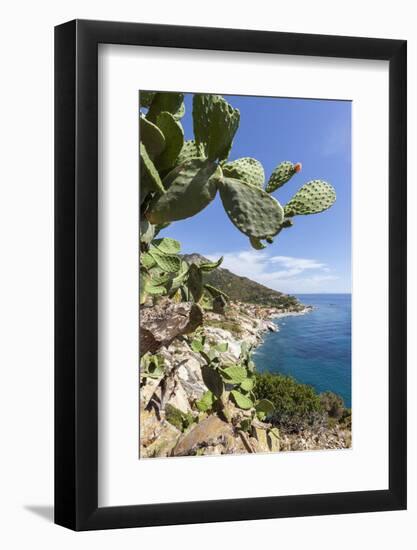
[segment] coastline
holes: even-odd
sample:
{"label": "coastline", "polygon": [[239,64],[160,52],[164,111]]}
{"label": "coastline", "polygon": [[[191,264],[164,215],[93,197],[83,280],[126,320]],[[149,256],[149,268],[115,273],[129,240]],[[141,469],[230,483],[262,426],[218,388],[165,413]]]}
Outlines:
{"label": "coastline", "polygon": [[[286,310],[232,301],[223,313],[203,311],[192,303],[175,304],[168,299],[150,308],[144,308],[141,317],[141,331],[152,333],[152,346],[147,350],[160,358],[165,368],[159,375],[146,378],[141,364],[140,401],[140,458],[222,454],[227,454],[349,448],[351,444],[351,430],[337,423],[313,425],[296,432],[282,428],[276,429],[273,424],[252,420],[252,435],[243,432],[237,426],[251,411],[243,411],[229,403],[231,419],[227,420],[217,413],[203,413],[198,411],[196,404],[208,390],[202,375],[205,360],[193,344],[196,337],[203,339],[206,353],[215,346],[226,346],[226,351],[222,351],[222,361],[226,364],[238,364],[248,345],[253,351],[264,342],[263,335],[267,332],[278,332],[279,328],[274,320],[290,316],[304,315],[312,311],[312,306],[298,305],[296,309]],[[194,326],[191,321],[197,308],[201,314]],[[174,334],[169,332],[176,322],[178,331]],[[142,341],[149,340],[149,334],[142,334]]]}
{"label": "coastline", "polygon": [[273,322],[276,319],[281,319],[292,316],[303,316],[314,310],[313,306],[305,305],[302,310],[292,311],[278,311],[270,313],[266,321],[263,319],[264,323],[260,325],[260,337],[258,343],[253,347],[256,348],[263,343],[262,335],[268,331],[273,332],[279,332],[280,330],[279,325]]}
{"label": "coastline", "polygon": [[305,304],[311,304],[313,308],[312,315],[299,318],[295,317],[274,320],[281,330],[278,335],[270,334],[263,337],[264,343],[256,348],[254,359],[258,368],[262,372],[281,373],[293,376],[296,380],[312,385],[319,393],[330,391],[342,397],[346,407],[350,408],[352,401],[351,336],[351,308],[350,295],[345,294],[331,295],[299,296],[300,301]]}
{"label": "coastline", "polygon": [[[219,326],[220,331],[214,331],[210,329],[208,334],[219,337],[223,336],[229,345],[236,361],[240,354],[240,349],[243,343],[250,345],[254,350],[264,342],[263,335],[269,332],[279,332],[279,325],[273,321],[276,319],[281,319],[290,316],[300,316],[309,313],[313,310],[313,306],[301,304],[295,309],[288,309],[284,310],[272,307],[234,301],[229,304],[228,318],[232,318],[235,324],[239,325],[242,334],[235,333]],[[207,332],[207,327],[213,326],[213,321],[222,324],[222,315],[210,313],[205,314],[204,326],[206,327],[205,332]],[[227,328],[227,322],[223,325]]]}

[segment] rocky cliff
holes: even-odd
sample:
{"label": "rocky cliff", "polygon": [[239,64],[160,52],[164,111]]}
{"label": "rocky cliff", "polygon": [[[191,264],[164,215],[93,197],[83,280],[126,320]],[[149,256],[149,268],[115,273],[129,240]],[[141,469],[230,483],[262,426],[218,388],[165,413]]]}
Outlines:
{"label": "rocky cliff", "polygon": [[[323,448],[342,448],[350,446],[350,432],[335,425],[332,430],[322,428],[301,434],[281,433],[269,423],[261,420],[255,416],[253,407],[244,410],[229,400],[226,406],[217,412],[200,410],[198,406],[207,391],[207,382],[204,378],[205,353],[217,346],[222,346],[222,362],[227,365],[234,365],[240,360],[243,348],[260,344],[264,331],[278,329],[271,319],[275,316],[294,312],[231,301],[224,315],[203,311],[194,304],[176,304],[167,299],[152,307],[143,308],[141,315],[141,341],[147,344],[141,371],[140,404],[140,458],[173,456],[248,453]],[[196,348],[194,339],[197,325],[200,341],[204,341],[204,351]],[[157,357],[157,365],[149,368],[149,357]],[[297,308],[297,314],[308,312]],[[241,429],[246,424],[250,429]]]}

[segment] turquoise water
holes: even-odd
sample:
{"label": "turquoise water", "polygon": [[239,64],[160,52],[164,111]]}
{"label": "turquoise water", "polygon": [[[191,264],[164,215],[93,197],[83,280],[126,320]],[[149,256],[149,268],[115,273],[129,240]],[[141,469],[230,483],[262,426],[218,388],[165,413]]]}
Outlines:
{"label": "turquoise water", "polygon": [[291,375],[300,382],[310,384],[319,392],[329,390],[342,396],[347,407],[351,407],[351,294],[309,294],[307,295],[297,295],[301,302],[314,307],[313,311],[304,315],[284,317],[273,321],[279,326],[279,332],[265,334],[265,341],[255,352],[253,357],[259,372],[266,371]]}

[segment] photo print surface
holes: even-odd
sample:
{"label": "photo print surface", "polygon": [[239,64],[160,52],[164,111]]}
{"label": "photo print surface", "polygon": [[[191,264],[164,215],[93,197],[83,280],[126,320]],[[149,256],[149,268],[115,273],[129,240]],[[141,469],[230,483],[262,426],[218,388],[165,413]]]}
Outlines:
{"label": "photo print surface", "polygon": [[153,458],[323,450],[352,448],[351,373],[351,102],[346,100],[239,96],[140,90],[139,95],[140,230],[139,363],[139,459]]}

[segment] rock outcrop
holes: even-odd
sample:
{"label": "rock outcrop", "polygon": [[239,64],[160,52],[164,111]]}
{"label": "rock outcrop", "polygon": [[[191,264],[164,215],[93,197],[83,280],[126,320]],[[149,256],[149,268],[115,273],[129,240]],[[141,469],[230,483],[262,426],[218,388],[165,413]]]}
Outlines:
{"label": "rock outcrop", "polygon": [[[141,374],[140,395],[140,458],[270,452],[350,447],[350,431],[339,430],[336,426],[333,431],[325,430],[319,433],[289,434],[280,433],[278,429],[256,419],[250,411],[242,410],[229,401],[222,411],[208,414],[197,409],[196,404],[208,390],[201,373],[205,363],[202,355],[191,348],[191,339],[188,335],[197,329],[209,346],[227,343],[227,350],[221,356],[225,363],[235,364],[239,359],[243,345],[258,346],[265,332],[279,330],[271,318],[295,312],[235,302],[229,303],[225,313],[204,312],[198,305],[186,303],[175,303],[167,299],[152,307],[144,307],[141,311],[141,356],[149,351],[157,354],[163,361],[164,371],[152,377]],[[251,426],[246,431],[240,428],[245,417]],[[307,312],[307,308],[295,313],[300,314]]]}
{"label": "rock outcrop", "polygon": [[148,352],[154,353],[163,346],[169,346],[172,341],[179,336],[193,332],[203,323],[203,311],[197,304],[191,303],[186,303],[176,304],[167,299],[156,306],[141,309],[140,324],[140,352],[141,356]]}

